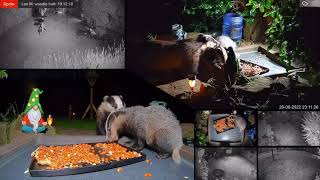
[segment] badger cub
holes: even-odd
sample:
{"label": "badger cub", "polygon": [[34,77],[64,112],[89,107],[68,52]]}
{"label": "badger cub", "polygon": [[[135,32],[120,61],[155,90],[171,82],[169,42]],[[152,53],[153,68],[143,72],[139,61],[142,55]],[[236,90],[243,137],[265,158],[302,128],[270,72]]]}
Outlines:
{"label": "badger cub", "polygon": [[113,142],[118,141],[119,137],[123,135],[129,135],[135,139],[129,144],[125,145],[135,150],[139,151],[143,149],[145,145],[147,145],[158,153],[157,158],[167,158],[172,154],[173,160],[177,163],[181,162],[179,151],[183,145],[181,128],[179,123],[175,116],[172,112],[168,110],[164,107],[156,105],[152,105],[147,107],[137,106],[126,108],[121,109],[111,114],[109,118],[106,123],[106,140],[109,142]]}

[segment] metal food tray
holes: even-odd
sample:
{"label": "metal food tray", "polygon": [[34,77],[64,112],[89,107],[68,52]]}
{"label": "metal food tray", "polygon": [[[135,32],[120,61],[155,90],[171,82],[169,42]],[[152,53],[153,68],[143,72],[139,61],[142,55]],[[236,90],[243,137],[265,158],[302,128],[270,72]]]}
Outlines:
{"label": "metal food tray", "polygon": [[279,63],[282,63],[278,60],[279,58],[265,49],[259,46],[260,47],[254,47],[244,50],[239,50],[235,52],[238,54],[237,59],[239,59],[245,62],[257,65],[263,68],[268,69],[268,71],[255,76],[251,76],[247,78],[254,78],[259,76],[262,77],[267,77],[271,76],[280,75],[287,73],[287,70]]}
{"label": "metal food tray", "polygon": [[216,121],[222,120],[220,119],[225,119],[229,116],[224,116],[226,117],[217,118],[219,119],[214,120],[213,124],[212,122],[212,128],[216,130],[214,131],[218,134],[223,133],[236,128],[236,127],[233,128],[229,127],[228,129],[224,129],[224,131],[220,132],[217,131],[213,126],[214,125],[218,122]]}
{"label": "metal food tray", "polygon": [[[124,160],[116,161],[110,161],[110,163],[106,164],[104,163],[96,165],[86,165],[83,167],[71,168],[67,168],[55,170],[52,170],[44,169],[48,166],[42,166],[37,164],[36,159],[33,157],[29,167],[30,176],[39,177],[59,176],[68,175],[79,174],[92,172],[110,169],[124,166],[140,162],[146,160],[146,155],[141,152],[137,152],[141,154],[141,156],[139,157]],[[95,143],[76,143],[79,144],[87,144],[92,145],[95,149],[96,153],[98,154],[100,158],[105,156],[98,153],[98,149],[95,146],[96,144],[101,143],[107,143],[105,142],[97,142]],[[130,151],[135,151],[131,149],[120,144],[118,144],[126,148]],[[53,145],[56,146],[67,146],[65,145]]]}
{"label": "metal food tray", "polygon": [[208,121],[208,136],[209,142],[229,142],[233,143],[236,142],[240,142],[242,136],[240,131],[238,127],[236,126],[233,128],[218,134],[214,127],[213,128],[214,121],[224,118],[230,115],[231,114],[213,114],[215,115],[210,115]]}

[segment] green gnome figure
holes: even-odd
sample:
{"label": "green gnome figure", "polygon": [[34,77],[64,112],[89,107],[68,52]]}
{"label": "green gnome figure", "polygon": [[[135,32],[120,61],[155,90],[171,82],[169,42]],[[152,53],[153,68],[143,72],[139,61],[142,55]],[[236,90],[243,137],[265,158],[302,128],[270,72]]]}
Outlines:
{"label": "green gnome figure", "polygon": [[23,113],[22,114],[23,118],[22,123],[22,131],[28,133],[32,132],[37,133],[45,131],[46,129],[45,127],[47,124],[42,117],[43,115],[43,111],[39,100],[40,96],[43,92],[37,88],[34,88],[30,96],[29,100],[25,109]]}

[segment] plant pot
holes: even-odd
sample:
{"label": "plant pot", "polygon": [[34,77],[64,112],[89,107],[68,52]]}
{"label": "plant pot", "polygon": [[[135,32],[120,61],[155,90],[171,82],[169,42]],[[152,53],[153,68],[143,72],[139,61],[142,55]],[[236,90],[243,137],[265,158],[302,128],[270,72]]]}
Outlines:
{"label": "plant pot", "polygon": [[7,122],[0,122],[0,145],[8,144],[7,143]]}
{"label": "plant pot", "polygon": [[21,131],[21,127],[18,131],[17,126],[18,128],[20,123],[21,122],[19,118],[16,118],[14,121],[10,122],[7,123],[7,143],[10,143],[11,141],[19,130],[20,131]]}
{"label": "plant pot", "polygon": [[46,126],[47,130],[45,134],[48,135],[56,135],[56,131],[54,127],[55,126]]}

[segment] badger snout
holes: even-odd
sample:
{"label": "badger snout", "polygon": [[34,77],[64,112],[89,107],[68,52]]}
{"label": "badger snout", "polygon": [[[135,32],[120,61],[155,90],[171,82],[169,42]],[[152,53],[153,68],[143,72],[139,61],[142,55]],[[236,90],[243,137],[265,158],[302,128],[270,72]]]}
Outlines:
{"label": "badger snout", "polygon": [[223,69],[223,66],[226,64],[224,63],[215,62],[214,64],[213,62],[213,66],[219,69]]}

